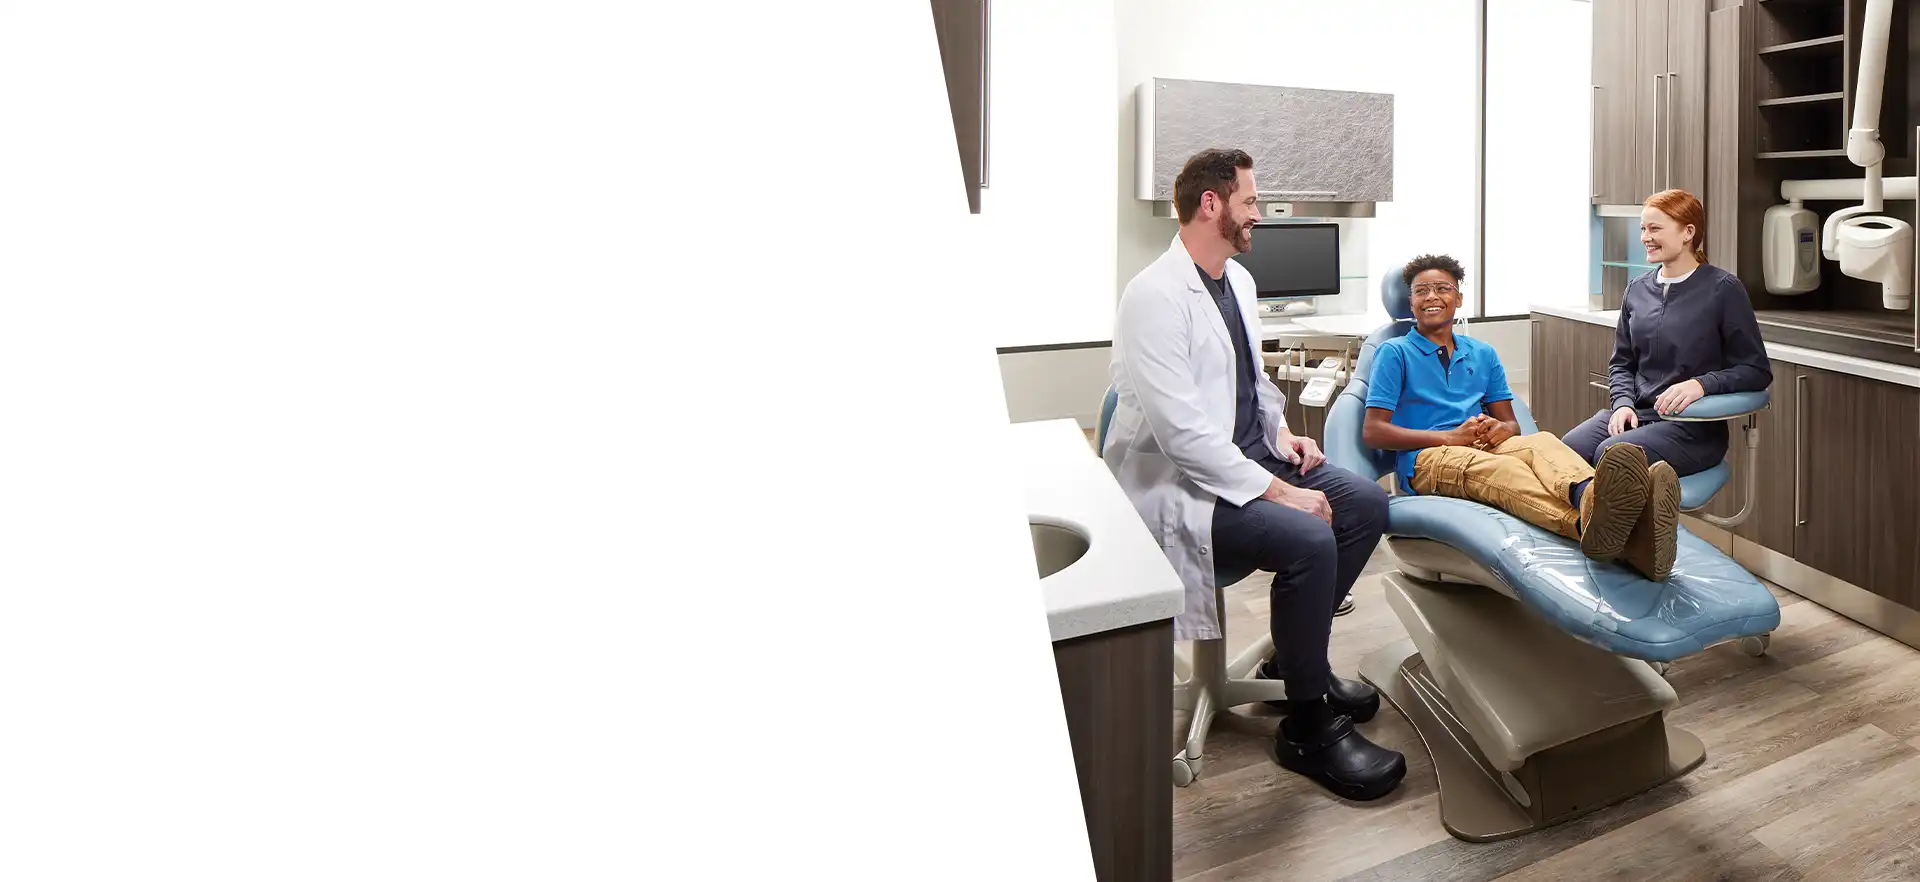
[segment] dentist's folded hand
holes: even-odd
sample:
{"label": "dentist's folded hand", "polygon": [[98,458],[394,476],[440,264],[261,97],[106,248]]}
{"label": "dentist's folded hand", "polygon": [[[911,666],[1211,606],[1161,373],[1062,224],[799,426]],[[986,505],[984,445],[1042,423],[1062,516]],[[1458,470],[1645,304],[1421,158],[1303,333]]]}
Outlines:
{"label": "dentist's folded hand", "polygon": [[1325,461],[1324,455],[1315,442],[1310,438],[1289,433],[1281,436],[1278,440],[1283,458],[1298,465],[1302,474],[1306,474]]}

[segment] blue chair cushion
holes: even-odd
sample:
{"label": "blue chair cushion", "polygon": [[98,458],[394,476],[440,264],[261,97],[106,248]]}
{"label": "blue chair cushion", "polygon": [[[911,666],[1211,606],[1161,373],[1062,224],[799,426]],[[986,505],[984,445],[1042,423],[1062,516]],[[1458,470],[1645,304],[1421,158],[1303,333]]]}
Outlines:
{"label": "blue chair cushion", "polygon": [[1767,407],[1771,397],[1767,390],[1753,392],[1725,393],[1705,396],[1697,400],[1680,413],[1668,418],[1687,421],[1720,420],[1738,418]]}
{"label": "blue chair cushion", "polygon": [[1692,655],[1720,642],[1768,633],[1778,626],[1781,614],[1777,600],[1764,585],[1722,552],[1681,527],[1674,571],[1665,583],[1650,580],[1622,564],[1597,562],[1585,556],[1574,543],[1490,507],[1466,500],[1428,496],[1394,497],[1389,504],[1388,535],[1432,540],[1459,550],[1501,581],[1524,605],[1582,642],[1614,654],[1649,661],[1669,662]]}
{"label": "blue chair cushion", "polygon": [[1117,406],[1117,391],[1109,386],[1105,393],[1097,422],[1096,439],[1096,451],[1104,456],[1106,435],[1113,415]]}
{"label": "blue chair cushion", "polygon": [[1410,321],[1412,317],[1411,292],[1410,287],[1403,278],[1403,270],[1395,267],[1383,274],[1381,281],[1381,301],[1388,315],[1396,321]]}
{"label": "blue chair cushion", "polygon": [[1732,466],[1724,458],[1708,469],[1680,479],[1681,497],[1681,508],[1691,511],[1700,508],[1707,504],[1727,482],[1732,472]]}

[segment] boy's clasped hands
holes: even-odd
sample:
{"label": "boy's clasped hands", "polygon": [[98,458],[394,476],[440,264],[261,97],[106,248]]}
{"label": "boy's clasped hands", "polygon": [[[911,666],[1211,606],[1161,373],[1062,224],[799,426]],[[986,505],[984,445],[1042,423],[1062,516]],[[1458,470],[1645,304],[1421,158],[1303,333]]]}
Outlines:
{"label": "boy's clasped hands", "polygon": [[1516,434],[1511,426],[1486,414],[1476,414],[1451,432],[1453,443],[1458,446],[1469,446],[1483,450],[1492,450]]}

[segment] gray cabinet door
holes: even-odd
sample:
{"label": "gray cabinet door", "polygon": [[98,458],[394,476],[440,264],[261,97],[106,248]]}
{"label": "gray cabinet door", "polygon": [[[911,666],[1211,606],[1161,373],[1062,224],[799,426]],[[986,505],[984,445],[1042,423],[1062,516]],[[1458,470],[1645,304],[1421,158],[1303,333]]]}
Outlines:
{"label": "gray cabinet door", "polygon": [[1664,157],[1661,171],[1663,188],[1682,188],[1704,199],[1706,192],[1708,16],[1708,0],[1668,0],[1667,68],[1661,104],[1665,116],[1662,123]]}
{"label": "gray cabinet door", "polygon": [[1255,177],[1263,198],[1275,201],[1392,201],[1394,96],[1386,94],[1167,79],[1152,81],[1152,199],[1169,202],[1175,177],[1190,155],[1208,147],[1234,147],[1247,151],[1255,161]]}
{"label": "gray cabinet door", "polygon": [[1634,196],[1635,92],[1636,53],[1635,46],[1638,0],[1593,0],[1593,110],[1592,203],[1597,204],[1635,204],[1645,196]]}
{"label": "gray cabinet door", "polygon": [[1630,196],[1621,204],[1637,204],[1664,187],[1667,82],[1668,60],[1667,56],[1668,0],[1638,0],[1636,7],[1635,63],[1632,89],[1634,122],[1633,162],[1630,171]]}

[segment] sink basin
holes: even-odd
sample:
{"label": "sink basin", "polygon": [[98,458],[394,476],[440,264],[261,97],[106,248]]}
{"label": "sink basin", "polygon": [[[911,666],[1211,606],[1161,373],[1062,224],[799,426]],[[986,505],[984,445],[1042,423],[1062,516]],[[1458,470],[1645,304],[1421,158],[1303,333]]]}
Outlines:
{"label": "sink basin", "polygon": [[1089,549],[1089,539],[1080,532],[1071,528],[1054,524],[1030,521],[1030,531],[1039,577],[1045,579],[1071,566],[1082,558]]}

